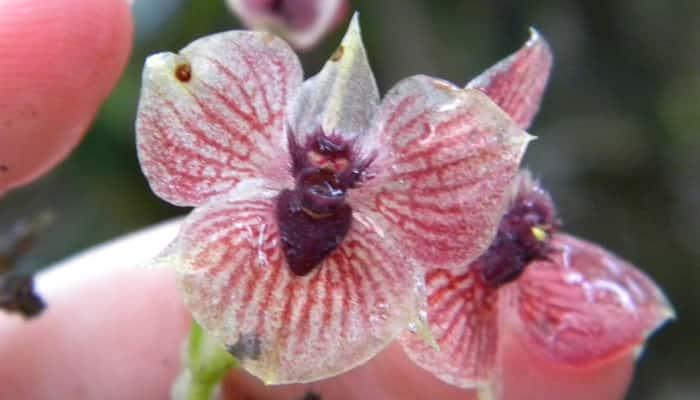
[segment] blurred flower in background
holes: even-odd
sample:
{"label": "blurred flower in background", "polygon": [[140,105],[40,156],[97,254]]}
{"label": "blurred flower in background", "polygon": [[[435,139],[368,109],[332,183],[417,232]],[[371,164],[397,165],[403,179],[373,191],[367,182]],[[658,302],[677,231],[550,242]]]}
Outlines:
{"label": "blurred flower in background", "polygon": [[267,30],[279,35],[299,50],[309,49],[315,45],[331,30],[343,22],[348,13],[349,7],[347,0],[227,0],[229,7],[241,20],[246,27],[258,30]]}

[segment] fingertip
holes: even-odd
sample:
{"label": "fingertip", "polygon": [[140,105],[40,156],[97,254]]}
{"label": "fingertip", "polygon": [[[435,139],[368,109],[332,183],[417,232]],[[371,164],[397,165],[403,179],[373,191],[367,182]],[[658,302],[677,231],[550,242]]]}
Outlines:
{"label": "fingertip", "polygon": [[546,400],[550,399],[585,400],[589,399],[612,400],[623,399],[631,382],[634,370],[634,354],[628,353],[603,363],[584,368],[572,367],[556,361],[533,348],[525,342],[514,337],[509,337],[505,342],[503,351],[504,357],[502,389],[506,400]]}
{"label": "fingertip", "polygon": [[0,108],[0,193],[32,181],[63,160],[82,137],[103,101],[115,85],[125,67],[131,47],[133,24],[129,4],[123,0],[6,0],[0,3]]}
{"label": "fingertip", "polygon": [[168,398],[170,387],[180,369],[182,345],[190,325],[189,315],[181,303],[170,271],[133,268],[121,268],[102,273],[98,279],[89,279],[80,284],[70,285],[70,291],[55,290],[47,294],[48,307],[41,316],[33,320],[25,321],[16,316],[0,314],[0,357],[13,362],[0,363],[0,399],[95,399]]}

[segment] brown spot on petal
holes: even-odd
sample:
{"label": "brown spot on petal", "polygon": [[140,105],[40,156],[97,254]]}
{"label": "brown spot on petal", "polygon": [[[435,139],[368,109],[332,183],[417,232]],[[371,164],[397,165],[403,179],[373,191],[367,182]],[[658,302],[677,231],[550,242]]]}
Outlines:
{"label": "brown spot on petal", "polygon": [[434,79],[432,82],[435,87],[440,90],[451,92],[456,90],[456,87],[449,83],[445,81],[438,79]]}
{"label": "brown spot on petal", "polygon": [[6,165],[0,165],[0,172],[5,172],[9,171],[9,167]]}
{"label": "brown spot on petal", "polygon": [[179,81],[184,82],[188,82],[191,80],[192,74],[192,69],[190,64],[181,64],[176,67],[175,74],[175,76]]}
{"label": "brown spot on petal", "polygon": [[342,45],[341,44],[333,54],[330,59],[331,61],[336,62],[340,60],[343,57],[344,53],[344,46]]}
{"label": "brown spot on petal", "polygon": [[240,334],[238,341],[234,344],[227,347],[227,351],[239,360],[246,359],[257,360],[261,354],[261,343],[259,335],[255,333]]}

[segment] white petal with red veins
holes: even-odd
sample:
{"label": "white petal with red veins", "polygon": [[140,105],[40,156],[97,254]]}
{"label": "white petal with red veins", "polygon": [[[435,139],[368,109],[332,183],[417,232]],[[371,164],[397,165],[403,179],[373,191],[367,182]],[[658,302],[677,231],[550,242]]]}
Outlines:
{"label": "white petal with red veins", "polygon": [[673,316],[673,310],[661,291],[648,277],[628,263],[596,245],[568,235],[558,234],[552,238],[553,253],[550,261],[540,261],[531,264],[517,283],[516,307],[519,318],[515,317],[508,320],[521,322],[514,324],[516,330],[523,333],[530,343],[552,358],[575,366],[588,367],[627,353],[642,345],[648,335]]}
{"label": "white petal with red veins", "polygon": [[510,118],[481,92],[469,89],[460,89],[445,81],[423,76],[416,76],[402,81],[391,90],[382,103],[369,136],[361,138],[381,150],[365,175],[368,179],[359,190],[350,191],[350,205],[377,214],[392,235],[397,236],[407,254],[419,260],[426,269],[439,268],[463,270],[490,245],[509,198],[521,158],[531,137],[512,122]]}
{"label": "white petal with red veins", "polygon": [[357,14],[355,14],[344,38],[337,50],[318,74],[304,82],[294,99],[290,111],[290,125],[297,141],[301,145],[306,144],[305,138],[321,131],[326,135],[337,135],[346,141],[350,141],[359,135],[365,134],[369,128],[370,120],[378,105],[380,98],[374,77],[369,65],[361,36]]}
{"label": "white petal with red veins", "polygon": [[428,295],[428,322],[434,338],[440,350],[431,347],[425,341],[413,334],[407,333],[402,336],[401,343],[405,352],[415,363],[449,384],[466,388],[482,387],[487,388],[494,377],[498,354],[498,295],[496,290],[485,286],[478,275],[479,271],[473,269],[461,275],[455,275],[446,270],[438,269],[429,272],[426,276],[426,287]]}
{"label": "white petal with red veins", "polygon": [[516,123],[524,129],[528,128],[540,107],[543,95],[549,76],[552,64],[552,54],[549,46],[545,39],[535,30],[531,28],[531,37],[520,50],[491,67],[469,83],[466,87],[483,91],[507,113],[511,116]]}
{"label": "white petal with red veins", "polygon": [[252,196],[247,192],[197,208],[187,219],[178,238],[156,263],[175,265],[186,304],[195,318],[209,334],[227,346],[240,360],[243,367],[269,384],[312,381],[340,373],[366,361],[386,346],[404,329],[415,315],[420,293],[419,279],[392,242],[363,221],[355,219],[343,243],[306,276],[298,276],[290,271],[280,244],[274,193],[266,193]]}
{"label": "white petal with red veins", "polygon": [[288,100],[301,83],[302,71],[297,57],[283,41],[269,34],[238,31],[232,31],[205,37],[190,44],[178,54],[162,53],[149,57],[146,62],[136,125],[138,151],[142,169],[155,193],[165,200],[178,205],[200,205],[212,197],[229,192],[240,180],[264,176],[274,185],[282,186],[290,179],[288,171],[290,162],[286,146],[285,114]]}

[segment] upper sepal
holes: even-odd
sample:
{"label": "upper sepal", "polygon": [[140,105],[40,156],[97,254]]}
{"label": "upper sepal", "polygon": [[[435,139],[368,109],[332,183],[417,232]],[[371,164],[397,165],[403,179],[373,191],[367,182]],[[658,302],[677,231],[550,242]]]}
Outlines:
{"label": "upper sepal", "polygon": [[521,49],[491,67],[467,84],[467,88],[477,89],[485,93],[507,113],[511,116],[516,123],[524,129],[528,128],[540,108],[542,97],[548,81],[552,65],[552,55],[550,47],[547,42],[535,29],[531,29],[531,34],[530,38]]}
{"label": "upper sepal", "polygon": [[319,133],[347,143],[352,142],[359,136],[366,133],[371,119],[380,100],[378,89],[372,72],[362,40],[357,14],[355,14],[340,45],[318,74],[304,82],[291,105],[289,123],[296,142],[302,146],[307,145],[308,138]]}

